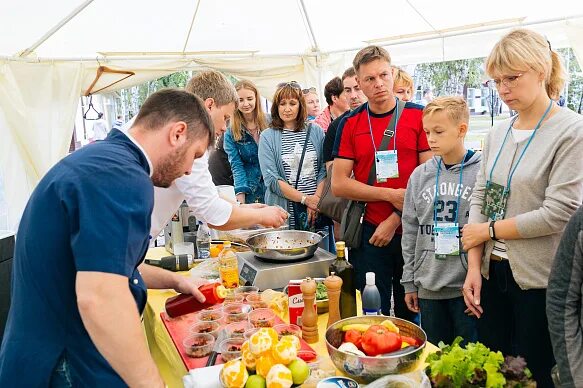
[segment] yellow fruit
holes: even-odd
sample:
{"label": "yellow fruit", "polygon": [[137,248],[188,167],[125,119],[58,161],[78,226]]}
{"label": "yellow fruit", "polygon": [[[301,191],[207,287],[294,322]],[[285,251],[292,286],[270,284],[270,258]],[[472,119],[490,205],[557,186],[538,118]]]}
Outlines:
{"label": "yellow fruit", "polygon": [[255,370],[256,366],[256,357],[250,352],[249,345],[249,341],[245,341],[242,346],[241,351],[242,360],[248,370],[253,371]]}
{"label": "yellow fruit", "polygon": [[272,354],[269,353],[265,353],[265,354],[259,357],[256,361],[256,373],[261,376],[266,378],[271,368],[276,364]]}
{"label": "yellow fruit", "polygon": [[290,388],[293,383],[292,374],[290,370],[281,364],[275,364],[271,369],[268,374],[266,378],[267,388]]}
{"label": "yellow fruit", "polygon": [[239,360],[233,360],[226,363],[223,367],[221,371],[221,375],[223,383],[225,384],[227,388],[243,388],[249,376],[244,364]]}
{"label": "yellow fruit", "polygon": [[399,329],[392,321],[387,319],[382,322],[381,325],[387,328],[390,331],[399,334]]}
{"label": "yellow fruit", "polygon": [[298,351],[292,341],[285,341],[285,340],[277,343],[272,349],[272,354],[274,359],[277,364],[282,364],[286,365],[290,363],[296,359]]}
{"label": "yellow fruit", "polygon": [[292,343],[298,352],[301,348],[301,343],[298,337],[297,337],[293,335],[287,335],[281,337],[280,342],[287,342]]}
{"label": "yellow fruit", "polygon": [[217,244],[219,245],[212,245],[210,248],[210,256],[214,258],[218,256],[222,250],[223,249],[223,245],[221,244]]}
{"label": "yellow fruit", "polygon": [[272,334],[264,328],[262,328],[251,336],[249,340],[249,348],[252,354],[257,357],[270,350],[273,344],[277,342],[277,332],[271,328],[275,334],[275,340]]}
{"label": "yellow fruit", "polygon": [[343,331],[354,330],[360,331],[361,332],[365,332],[369,329],[371,325],[367,324],[347,324],[349,325],[344,325],[342,328]]}
{"label": "yellow fruit", "polygon": [[268,328],[261,328],[257,331],[265,333],[271,337],[272,341],[273,344],[277,343],[278,339],[278,334],[276,330],[270,327],[266,327]]}

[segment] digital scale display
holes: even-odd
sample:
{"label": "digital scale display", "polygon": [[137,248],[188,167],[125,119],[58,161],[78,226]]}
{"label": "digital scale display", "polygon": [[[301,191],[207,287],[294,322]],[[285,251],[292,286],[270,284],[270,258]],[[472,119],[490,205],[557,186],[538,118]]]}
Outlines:
{"label": "digital scale display", "polygon": [[253,283],[258,272],[246,263],[245,262],[240,272],[240,280],[241,278],[243,284],[246,285],[253,285]]}

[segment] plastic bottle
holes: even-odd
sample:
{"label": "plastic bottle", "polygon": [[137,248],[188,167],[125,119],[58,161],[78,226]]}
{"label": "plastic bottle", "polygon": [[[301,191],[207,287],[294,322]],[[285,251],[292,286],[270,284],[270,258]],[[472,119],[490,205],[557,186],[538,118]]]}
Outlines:
{"label": "plastic bottle", "polygon": [[362,296],[362,301],[363,315],[381,315],[381,297],[379,292],[375,284],[375,272],[366,272],[366,285],[363,291]]}
{"label": "plastic bottle", "polygon": [[165,305],[166,313],[172,318],[198,311],[218,303],[222,303],[227,293],[227,291],[225,287],[219,283],[208,283],[199,287],[199,291],[202,292],[206,299],[204,303],[199,302],[195,297],[189,294],[181,294],[167,299]]}
{"label": "plastic bottle", "polygon": [[231,247],[231,241],[223,241],[223,249],[219,255],[219,271],[220,277],[224,287],[229,288],[235,288],[239,286],[239,279],[238,262],[237,257],[235,251]]}
{"label": "plastic bottle", "polygon": [[196,243],[197,251],[197,259],[206,259],[210,257],[210,246],[211,244],[210,231],[207,225],[199,220],[199,225],[198,227]]}
{"label": "plastic bottle", "polygon": [[345,258],[345,241],[338,241],[336,244],[337,257],[335,261],[333,261],[329,268],[329,272],[335,274],[342,279],[341,293],[340,298],[340,313],[342,319],[355,316],[357,315],[356,302],[356,294],[354,284],[354,268]]}

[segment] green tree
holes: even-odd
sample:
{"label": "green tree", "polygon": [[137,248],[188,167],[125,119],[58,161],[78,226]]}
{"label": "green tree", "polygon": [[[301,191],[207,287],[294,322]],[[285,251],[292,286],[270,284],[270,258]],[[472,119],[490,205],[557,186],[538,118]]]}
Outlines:
{"label": "green tree", "polygon": [[430,63],[421,64],[416,66],[415,71],[416,84],[423,89],[427,87],[432,87],[435,95],[462,95],[467,96],[467,88],[472,87],[480,87],[483,72],[482,67],[485,58],[473,58],[460,60]]}
{"label": "green tree", "polygon": [[569,76],[569,78],[565,87],[566,95],[565,94],[566,102],[566,106],[575,112],[582,113],[583,103],[583,74],[572,49],[570,48],[565,48],[556,50],[563,56],[564,65],[566,65]]}

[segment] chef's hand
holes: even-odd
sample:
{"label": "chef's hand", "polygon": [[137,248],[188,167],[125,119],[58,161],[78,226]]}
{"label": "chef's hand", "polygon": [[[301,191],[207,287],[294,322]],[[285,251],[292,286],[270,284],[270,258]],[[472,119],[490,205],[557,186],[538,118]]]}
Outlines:
{"label": "chef's hand", "polygon": [[198,288],[202,285],[209,282],[205,279],[199,278],[195,279],[177,274],[175,274],[175,283],[174,290],[180,293],[193,295],[199,302],[203,303],[206,299],[204,295],[200,292]]}
{"label": "chef's hand", "polygon": [[283,225],[287,219],[289,215],[287,211],[282,208],[278,206],[268,206],[260,209],[261,213],[261,217],[260,224],[266,227],[277,228]]}
{"label": "chef's hand", "polygon": [[376,229],[369,241],[371,245],[379,247],[383,247],[388,245],[392,239],[401,221],[399,216],[394,213],[391,216],[379,224]]}
{"label": "chef's hand", "polygon": [[479,223],[477,224],[467,224],[463,227],[461,241],[463,246],[464,252],[483,243],[490,239],[489,232],[489,223]]}

